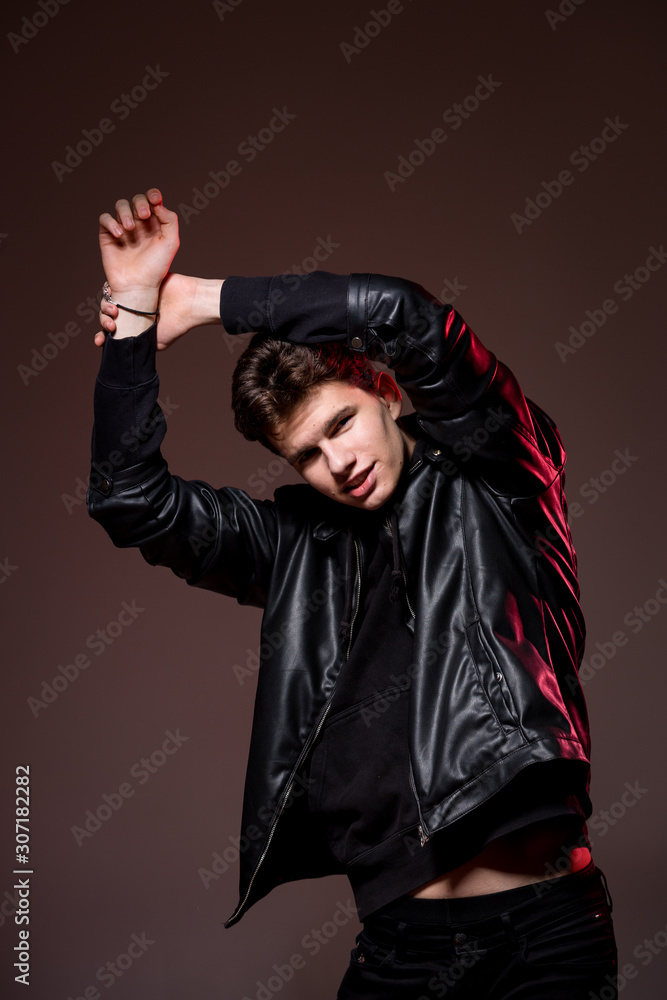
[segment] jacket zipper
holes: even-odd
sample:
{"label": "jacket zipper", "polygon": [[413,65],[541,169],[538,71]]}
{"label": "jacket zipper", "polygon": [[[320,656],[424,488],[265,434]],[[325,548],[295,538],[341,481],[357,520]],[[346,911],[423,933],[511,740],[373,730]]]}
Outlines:
{"label": "jacket zipper", "polygon": [[423,847],[430,838],[429,834],[425,832],[425,825],[422,817],[420,805],[414,782],[412,765],[412,761],[410,759],[410,775],[409,773],[411,787],[417,804],[419,818],[418,831],[420,839],[420,845]]}
{"label": "jacket zipper", "polygon": [[[267,842],[248,884],[248,888],[245,896],[227,922],[231,921],[241,913],[249,897],[255,877],[267,853],[278,822],[288,798],[298,770],[320,732],[330,708],[335,692],[335,687],[328,701],[322,716],[314,732],[307,742],[289,780],[280,808],[273,822]],[[356,603],[351,622],[350,633],[346,655],[346,662],[349,657],[352,641],[354,624],[358,613],[361,590],[361,573],[359,547],[356,538],[354,541],[356,556],[358,583]],[[422,847],[428,841],[429,837],[424,830],[420,806],[415,787],[412,772],[412,763],[410,760],[410,783],[416,800],[420,821],[418,830]],[[401,569],[405,587],[406,599],[412,618],[416,617],[408,597],[406,576],[401,563]],[[421,466],[422,462],[418,461],[409,469],[410,474]],[[393,531],[388,517],[386,521],[391,536]]]}
{"label": "jacket zipper", "polygon": [[[409,775],[411,788],[416,801],[419,819],[418,830],[420,841],[420,845],[423,847],[429,839],[429,835],[425,831],[425,825],[422,817],[420,803],[417,794],[414,782],[412,763],[410,758],[410,770]],[[402,559],[401,561],[401,569],[405,587],[406,601],[413,619],[416,617],[409,600],[406,575],[403,568]],[[387,516],[386,521],[390,536],[394,535],[393,534],[390,521]]]}
{"label": "jacket zipper", "polygon": [[[335,692],[335,686],[330,696],[320,720],[315,729],[307,741],[289,779],[279,810],[274,820],[264,849],[259,859],[248,884],[246,894],[226,923],[236,918],[243,910],[251,892],[252,886],[258,871],[268,851],[279,820],[287,801],[297,773],[321,730],[330,708]],[[360,559],[358,543],[354,540],[358,578],[357,599],[351,622],[350,636],[346,653],[346,663],[350,653],[354,624],[358,613],[361,589],[361,578]]]}
{"label": "jacket zipper", "polygon": [[359,609],[361,589],[361,572],[359,548],[356,539],[354,540],[356,559],[358,583],[357,590],[355,607],[351,621],[350,630],[346,655],[346,662],[349,658],[353,636],[354,621],[355,622]]}
{"label": "jacket zipper", "polygon": [[[410,612],[413,619],[416,618],[415,613],[411,605],[408,593],[407,580],[403,565],[402,558],[401,561],[401,571],[404,583],[406,601]],[[391,538],[393,534],[389,517],[387,516],[385,520]]]}

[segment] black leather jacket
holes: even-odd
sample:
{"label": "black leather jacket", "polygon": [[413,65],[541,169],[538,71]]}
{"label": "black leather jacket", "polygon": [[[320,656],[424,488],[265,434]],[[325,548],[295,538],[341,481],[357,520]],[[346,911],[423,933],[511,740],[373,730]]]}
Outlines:
{"label": "black leather jacket", "polygon": [[[589,722],[577,675],[585,634],[564,490],[565,451],[555,424],[542,409],[524,396],[513,374],[488,351],[456,312],[410,281],[371,274],[336,275],[316,272],[306,277],[227,278],[221,293],[221,316],[228,334],[253,329],[304,344],[336,339],[390,366],[415,407],[410,429],[427,444],[392,500],[404,578],[403,612],[414,638],[413,661],[408,667],[411,785],[418,806],[422,841],[484,803],[528,765],[569,760],[583,791],[588,816]],[[90,515],[101,523],[117,546],[137,546],[150,564],[167,566],[187,582],[263,608],[260,665],[243,805],[239,904],[226,926],[279,883],[341,871],[310,820],[307,803],[308,753],[324,721],[350,642],[341,642],[339,627],[344,614],[346,563],[352,555],[355,575],[367,564],[363,541],[355,536],[352,554],[347,544],[348,528],[362,512],[330,500],[305,484],[277,489],[274,501],[255,501],[245,491],[172,477],[159,450],[166,423],[156,402],[155,327],[138,337],[107,341],[96,389],[92,471],[87,500]]]}

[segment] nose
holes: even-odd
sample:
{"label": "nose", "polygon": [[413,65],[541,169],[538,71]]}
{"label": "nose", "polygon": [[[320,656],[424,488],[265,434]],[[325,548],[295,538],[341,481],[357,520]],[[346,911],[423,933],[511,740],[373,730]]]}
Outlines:
{"label": "nose", "polygon": [[343,448],[335,442],[329,442],[329,446],[326,450],[326,456],[331,474],[336,478],[340,478],[347,479],[355,464],[355,455],[347,448]]}

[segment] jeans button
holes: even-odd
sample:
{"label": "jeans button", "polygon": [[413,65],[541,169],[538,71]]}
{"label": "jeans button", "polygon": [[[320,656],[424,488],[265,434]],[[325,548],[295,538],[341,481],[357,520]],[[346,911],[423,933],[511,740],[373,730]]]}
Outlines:
{"label": "jeans button", "polygon": [[461,945],[465,943],[467,939],[467,934],[459,932],[455,934],[454,939],[454,943],[457,945]]}

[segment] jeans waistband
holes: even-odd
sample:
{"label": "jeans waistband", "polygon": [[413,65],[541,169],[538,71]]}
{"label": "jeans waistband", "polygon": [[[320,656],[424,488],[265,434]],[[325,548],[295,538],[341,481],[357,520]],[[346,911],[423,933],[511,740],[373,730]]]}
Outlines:
{"label": "jeans waistband", "polygon": [[417,898],[405,894],[369,916],[363,925],[375,940],[392,946],[399,938],[406,948],[411,944],[468,945],[472,938],[488,947],[500,941],[515,940],[517,935],[537,920],[544,920],[545,906],[555,913],[560,904],[567,905],[573,900],[586,897],[608,903],[611,911],[612,904],[603,872],[592,863],[577,872],[504,891],[476,896],[440,899]]}

